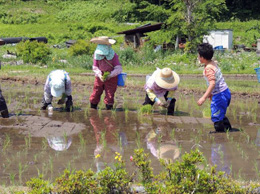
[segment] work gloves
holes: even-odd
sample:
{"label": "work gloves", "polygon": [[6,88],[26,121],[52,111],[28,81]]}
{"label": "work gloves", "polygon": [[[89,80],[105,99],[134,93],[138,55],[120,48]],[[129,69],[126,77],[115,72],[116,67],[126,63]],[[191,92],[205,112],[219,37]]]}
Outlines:
{"label": "work gloves", "polygon": [[[65,110],[68,112],[73,112],[73,105],[72,96],[68,96],[64,98],[63,96],[58,102],[58,104],[64,104],[65,102]],[[51,103],[46,103],[44,99],[43,99],[42,103],[41,110],[46,110],[49,105],[51,105]]]}
{"label": "work gloves", "polygon": [[42,103],[41,110],[46,110],[49,104],[50,105],[52,104],[50,103],[46,103],[44,98],[43,97]]}
{"label": "work gloves", "polygon": [[9,114],[8,109],[7,109],[0,111],[1,112],[1,116],[4,118],[9,118]]}

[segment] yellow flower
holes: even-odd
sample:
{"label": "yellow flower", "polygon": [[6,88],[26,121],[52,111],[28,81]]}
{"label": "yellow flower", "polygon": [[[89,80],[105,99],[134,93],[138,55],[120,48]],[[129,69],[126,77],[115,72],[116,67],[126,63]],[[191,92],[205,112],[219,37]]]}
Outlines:
{"label": "yellow flower", "polygon": [[100,156],[102,155],[98,154],[94,157],[97,158],[102,157]]}

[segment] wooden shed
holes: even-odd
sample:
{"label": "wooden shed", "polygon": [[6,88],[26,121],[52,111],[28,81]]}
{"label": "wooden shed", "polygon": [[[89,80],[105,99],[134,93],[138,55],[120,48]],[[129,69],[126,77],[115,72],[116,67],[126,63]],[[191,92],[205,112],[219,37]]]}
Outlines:
{"label": "wooden shed", "polygon": [[142,26],[138,27],[134,29],[124,31],[116,33],[119,34],[125,34],[125,41],[127,44],[132,43],[133,43],[135,49],[141,45],[141,37],[144,37],[147,32],[155,31],[160,30],[163,24],[164,23],[159,23],[152,25],[150,23]]}

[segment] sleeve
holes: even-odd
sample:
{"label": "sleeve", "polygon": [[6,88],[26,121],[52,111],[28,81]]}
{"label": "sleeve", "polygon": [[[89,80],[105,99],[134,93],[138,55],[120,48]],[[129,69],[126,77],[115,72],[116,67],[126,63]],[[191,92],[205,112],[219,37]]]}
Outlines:
{"label": "sleeve", "polygon": [[67,96],[71,96],[72,90],[71,80],[68,73],[66,73],[66,78],[65,89],[65,93]]}
{"label": "sleeve", "polygon": [[215,74],[215,70],[211,67],[207,67],[205,70],[205,75],[207,78],[209,82],[214,81],[216,81]]}
{"label": "sleeve", "polygon": [[153,91],[154,90],[148,89],[146,89],[147,94],[150,100],[154,102],[157,97]]}
{"label": "sleeve", "polygon": [[51,89],[50,86],[49,82],[50,78],[49,80],[49,74],[46,80],[46,82],[44,88],[44,99],[46,103],[51,103],[52,101]]}
{"label": "sleeve", "polygon": [[93,65],[92,69],[95,74],[96,77],[100,77],[102,74],[102,73],[98,66],[98,61],[93,58]]}
{"label": "sleeve", "polygon": [[112,64],[114,65],[114,69],[112,72],[111,70],[110,77],[114,77],[118,75],[122,72],[122,66],[119,60],[119,58],[117,54],[115,52],[115,55],[112,60]]}

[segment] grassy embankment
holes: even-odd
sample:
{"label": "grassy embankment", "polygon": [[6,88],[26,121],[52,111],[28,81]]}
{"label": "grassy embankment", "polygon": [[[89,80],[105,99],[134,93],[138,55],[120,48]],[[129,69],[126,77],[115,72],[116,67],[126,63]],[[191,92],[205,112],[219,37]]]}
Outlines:
{"label": "grassy embankment", "polygon": [[[102,3],[98,1],[70,2],[58,2],[50,1],[46,3],[42,1],[30,1],[25,2],[1,4],[0,6],[6,15],[2,20],[0,24],[1,32],[1,37],[35,37],[44,36],[48,38],[48,45],[51,49],[51,54],[47,64],[26,64],[15,66],[16,62],[22,58],[12,59],[5,59],[2,57],[7,51],[16,52],[16,46],[7,45],[0,47],[0,59],[4,65],[1,70],[1,78],[11,77],[16,79],[35,80],[43,82],[50,71],[57,68],[67,70],[75,82],[86,82],[91,78],[77,75],[81,73],[92,72],[92,53],[87,55],[75,56],[70,55],[69,49],[64,44],[65,40],[73,39],[77,40],[82,39],[89,41],[93,36],[105,35],[112,36],[118,41],[113,47],[118,54],[121,62],[123,66],[123,70],[129,74],[148,74],[153,72],[157,66],[161,68],[166,66],[171,68],[180,74],[202,74],[202,68],[198,64],[196,54],[184,54],[183,52],[170,50],[165,52],[154,52],[151,46],[147,45],[137,51],[123,44],[124,40],[123,36],[118,36],[116,33],[124,30],[131,29],[137,26],[148,22],[138,22],[133,26],[118,22],[119,10],[124,11],[122,1],[111,1]],[[255,52],[238,52],[228,51],[224,53],[215,53],[215,59],[219,61],[223,74],[255,74],[254,68],[259,66],[259,58]],[[257,25],[257,21],[240,22],[238,21],[231,21],[216,24],[219,29],[233,29],[233,43],[249,46],[255,41],[259,34],[257,30],[253,30],[245,31]],[[237,81],[230,84],[233,91],[241,92],[242,91],[251,92],[260,91],[256,82],[249,82]],[[196,82],[183,79],[180,86],[189,89],[199,88],[204,90],[205,86],[203,80]],[[143,84],[143,82],[133,82],[130,77],[128,84]],[[56,44],[61,45],[61,49],[52,47]],[[67,63],[59,61],[66,59]]]}

